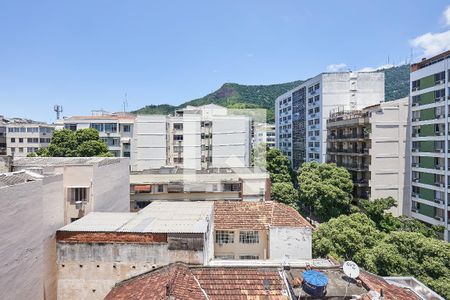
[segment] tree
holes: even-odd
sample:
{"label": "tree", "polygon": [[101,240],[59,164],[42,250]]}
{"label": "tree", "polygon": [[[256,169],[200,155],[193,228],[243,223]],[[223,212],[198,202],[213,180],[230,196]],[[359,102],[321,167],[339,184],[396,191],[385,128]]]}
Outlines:
{"label": "tree", "polygon": [[323,220],[328,220],[333,217],[337,217],[342,214],[349,214],[351,210],[353,184],[349,173],[345,168],[337,167],[335,163],[326,164],[328,163],[320,164],[316,162],[310,162],[302,165],[299,171],[298,179],[299,187],[299,195],[300,203],[309,206],[314,212],[316,216]]}
{"label": "tree", "polygon": [[100,139],[98,131],[91,128],[81,129],[74,132],[66,129],[58,130],[53,133],[52,141],[48,147],[39,149],[36,153],[37,156],[58,157],[81,157],[104,156],[112,156],[108,149],[108,148],[104,141]]}
{"label": "tree", "polygon": [[267,170],[270,174],[271,183],[292,182],[292,169],[288,157],[283,154],[279,149],[275,148],[271,148],[267,150],[266,160],[267,166]]}
{"label": "tree", "polygon": [[392,232],[372,248],[363,249],[354,256],[354,261],[367,270],[382,276],[414,276],[420,280],[447,299],[450,299],[450,244],[444,241],[426,237],[419,233],[409,232]]}
{"label": "tree", "polygon": [[252,149],[252,161],[254,166],[256,167],[267,168],[267,163],[266,159],[267,153],[267,147],[266,143],[259,143],[257,146]]}
{"label": "tree", "polygon": [[342,215],[319,225],[317,230],[313,233],[313,255],[316,257],[324,257],[330,255],[339,260],[350,260],[360,251],[374,247],[384,236],[385,234],[377,230],[374,222],[368,218],[365,214],[359,213],[348,215]]}
{"label": "tree", "polygon": [[294,187],[292,183],[288,182],[279,182],[272,184],[271,191],[271,199],[284,203],[293,207],[297,209],[298,193],[296,189]]}

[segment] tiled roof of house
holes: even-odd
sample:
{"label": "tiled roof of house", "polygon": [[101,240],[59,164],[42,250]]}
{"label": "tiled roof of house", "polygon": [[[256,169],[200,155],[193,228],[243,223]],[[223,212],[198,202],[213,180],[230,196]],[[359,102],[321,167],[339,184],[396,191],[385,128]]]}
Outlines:
{"label": "tiled roof of house", "polygon": [[245,229],[262,230],[266,229],[270,226],[277,227],[312,227],[307,220],[302,217],[296,210],[289,206],[284,204],[272,201],[260,202],[246,202],[220,201],[214,203],[214,221],[215,229],[221,230],[234,229]]}
{"label": "tiled roof of house", "polygon": [[[359,278],[367,289],[380,293],[382,292],[384,296],[384,300],[419,300],[420,298],[414,293],[410,290],[389,283],[384,279],[376,275],[363,271],[359,274]],[[365,294],[363,298],[364,300],[368,300],[373,298],[369,294]]]}
{"label": "tiled roof of house", "polygon": [[182,264],[174,264],[129,279],[117,284],[105,298],[105,300],[126,300],[131,299],[135,300],[168,299],[168,296],[172,296],[173,299],[194,300],[200,300],[207,299],[201,289],[199,285],[195,280],[193,275],[187,266]]}
{"label": "tiled roof of house", "polygon": [[212,300],[241,299],[269,299],[274,300],[289,299],[287,296],[287,288],[276,268],[267,269],[261,268],[250,268],[204,267],[189,267],[180,263],[176,263],[138,276],[124,281],[116,285],[106,297],[105,300],[140,299],[167,299],[169,295],[177,299],[195,300],[208,299]]}

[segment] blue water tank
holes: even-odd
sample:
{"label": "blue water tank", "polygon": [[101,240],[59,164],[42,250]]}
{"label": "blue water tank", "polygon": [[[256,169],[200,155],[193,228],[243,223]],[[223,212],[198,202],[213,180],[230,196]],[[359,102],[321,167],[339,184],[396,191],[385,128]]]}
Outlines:
{"label": "blue water tank", "polygon": [[318,271],[312,270],[308,270],[303,272],[303,284],[302,286],[304,291],[312,296],[319,297],[321,297],[325,295],[326,289],[328,283],[328,279],[326,275]]}

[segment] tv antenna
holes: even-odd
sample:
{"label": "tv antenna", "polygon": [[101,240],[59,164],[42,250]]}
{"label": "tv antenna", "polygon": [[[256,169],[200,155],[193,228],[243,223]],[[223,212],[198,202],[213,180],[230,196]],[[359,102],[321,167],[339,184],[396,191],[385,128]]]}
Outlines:
{"label": "tv antenna", "polygon": [[128,107],[127,94],[128,93],[125,93],[125,97],[123,101],[123,108],[124,112],[126,112]]}
{"label": "tv antenna", "polygon": [[61,105],[56,104],[53,109],[56,113],[56,119],[58,120],[60,119],[60,115],[63,111],[63,106]]}

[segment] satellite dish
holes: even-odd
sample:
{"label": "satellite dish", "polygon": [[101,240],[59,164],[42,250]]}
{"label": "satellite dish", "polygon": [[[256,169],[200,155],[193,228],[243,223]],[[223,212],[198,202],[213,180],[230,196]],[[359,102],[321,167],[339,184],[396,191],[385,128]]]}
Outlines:
{"label": "satellite dish", "polygon": [[359,276],[360,272],[360,270],[357,264],[352,261],[345,261],[343,265],[343,270],[345,274],[346,275],[351,278],[355,279]]}

